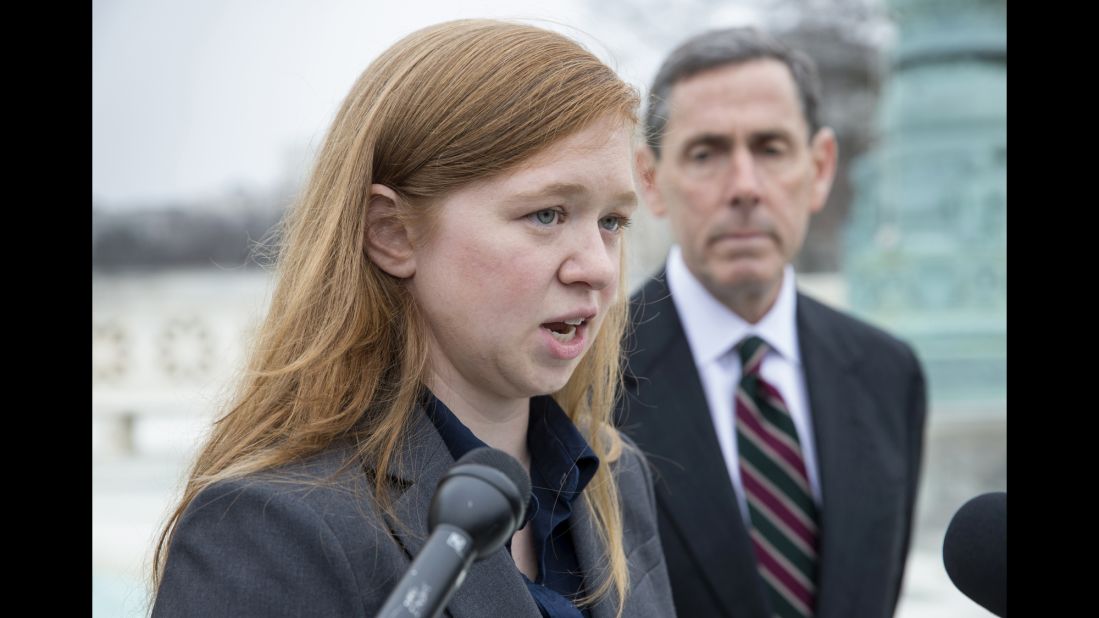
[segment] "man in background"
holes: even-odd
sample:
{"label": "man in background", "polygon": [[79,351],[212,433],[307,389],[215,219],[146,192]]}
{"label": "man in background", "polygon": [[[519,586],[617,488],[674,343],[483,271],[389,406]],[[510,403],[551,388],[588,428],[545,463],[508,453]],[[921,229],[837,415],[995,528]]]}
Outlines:
{"label": "man in background", "polygon": [[836,171],[837,137],[818,120],[819,79],[812,59],[751,28],[710,31],[686,41],[667,58],[654,80],[645,116],[647,139],[636,155],[644,201],[656,216],[668,218],[676,241],[663,268],[631,300],[632,336],[627,342],[626,395],[617,414],[620,425],[648,455],[656,470],[658,517],[678,615],[685,617],[729,616],[733,617],[808,616],[869,618],[894,614],[910,543],[925,427],[926,395],[922,369],[911,348],[885,332],[798,293],[792,264],[802,246],[811,215],[823,209]]}

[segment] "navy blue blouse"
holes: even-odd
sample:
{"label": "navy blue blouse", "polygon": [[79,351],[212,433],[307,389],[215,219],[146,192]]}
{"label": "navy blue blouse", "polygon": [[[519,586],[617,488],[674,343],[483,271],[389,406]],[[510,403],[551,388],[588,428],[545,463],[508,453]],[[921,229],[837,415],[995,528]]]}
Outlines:
{"label": "navy blue blouse", "polygon": [[[584,579],[579,567],[570,527],[572,504],[597,471],[599,460],[566,414],[550,396],[538,396],[530,399],[527,445],[531,455],[532,493],[525,524],[531,526],[538,563],[538,574],[535,582],[523,576],[529,591],[545,618],[590,618],[590,611],[578,609],[572,600],[583,595]],[[445,405],[428,392],[424,407],[451,454],[456,460],[472,449],[485,446]]]}

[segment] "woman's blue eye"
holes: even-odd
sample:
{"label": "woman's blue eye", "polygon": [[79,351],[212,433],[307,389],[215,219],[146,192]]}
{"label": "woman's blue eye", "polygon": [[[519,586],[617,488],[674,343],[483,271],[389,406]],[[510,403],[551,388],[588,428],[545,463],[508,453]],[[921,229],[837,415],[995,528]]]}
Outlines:
{"label": "woman's blue eye", "polygon": [[617,215],[610,215],[600,219],[600,225],[605,231],[616,232],[626,227],[630,224],[630,218]]}
{"label": "woman's blue eye", "polygon": [[546,209],[536,212],[533,216],[538,223],[545,225],[550,225],[556,222],[559,212],[553,209]]}

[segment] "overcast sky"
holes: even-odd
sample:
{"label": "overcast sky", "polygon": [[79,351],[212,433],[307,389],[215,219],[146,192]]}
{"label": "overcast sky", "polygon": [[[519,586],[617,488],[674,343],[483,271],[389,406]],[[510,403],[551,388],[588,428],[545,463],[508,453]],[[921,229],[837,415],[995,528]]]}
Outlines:
{"label": "overcast sky", "polygon": [[[468,16],[550,20],[542,25],[568,33],[616,68],[625,79],[642,88],[651,78],[668,44],[643,32],[646,23],[667,26],[672,19],[687,20],[700,8],[719,7],[693,29],[753,21],[751,10],[704,0],[667,1],[633,0],[642,21],[627,26],[584,0],[410,0],[381,2],[369,0],[93,0],[93,203],[106,208],[150,207],[217,197],[235,189],[266,190],[285,177],[300,178],[343,97],[359,74],[382,50],[412,31],[437,22]],[[631,15],[618,9],[611,16]]]}

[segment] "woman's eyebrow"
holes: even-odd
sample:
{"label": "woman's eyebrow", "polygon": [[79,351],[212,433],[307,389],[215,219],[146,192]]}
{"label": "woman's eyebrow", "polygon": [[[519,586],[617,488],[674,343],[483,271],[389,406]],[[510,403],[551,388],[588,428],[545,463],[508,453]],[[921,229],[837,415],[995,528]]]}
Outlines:
{"label": "woman's eyebrow", "polygon": [[[512,195],[510,199],[519,200],[533,200],[550,197],[574,198],[587,196],[591,193],[588,187],[580,183],[560,182],[554,182],[536,189],[518,192]],[[625,191],[613,196],[610,200],[611,205],[625,205],[636,204],[638,200],[637,194],[633,191]]]}
{"label": "woman's eyebrow", "polygon": [[561,182],[553,182],[535,189],[524,191],[514,193],[512,197],[519,199],[534,199],[548,197],[561,197],[572,198],[585,195],[589,192],[587,187],[579,183]]}

